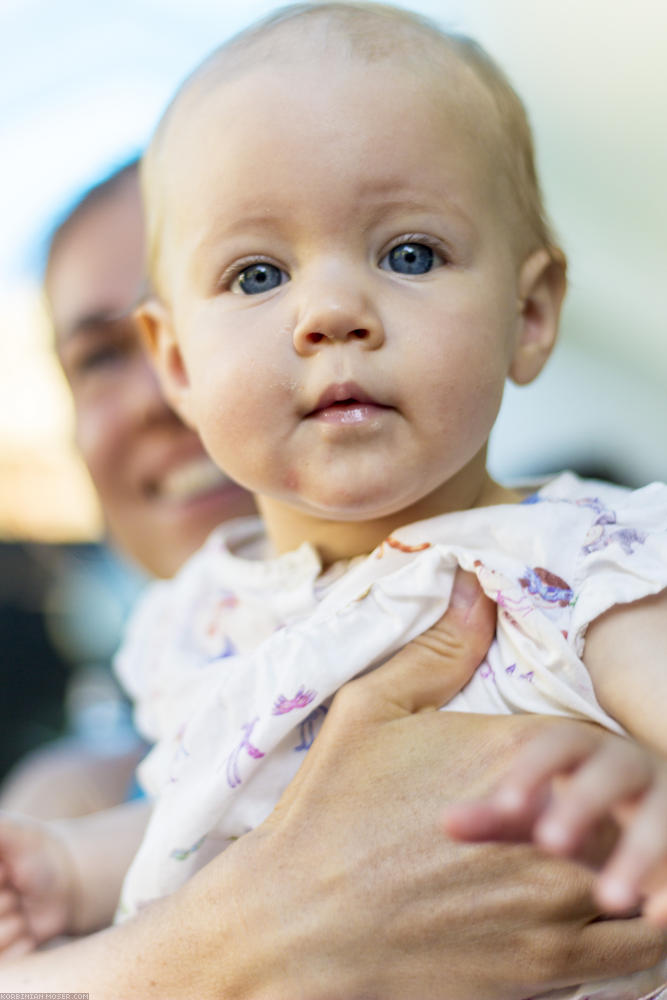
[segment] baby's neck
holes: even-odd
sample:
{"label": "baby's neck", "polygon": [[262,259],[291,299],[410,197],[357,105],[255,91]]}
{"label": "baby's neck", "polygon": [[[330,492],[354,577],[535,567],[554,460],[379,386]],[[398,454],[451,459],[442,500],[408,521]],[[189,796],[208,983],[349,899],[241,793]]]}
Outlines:
{"label": "baby's neck", "polygon": [[279,553],[295,550],[305,541],[316,547],[325,568],[337,561],[369,553],[389,535],[403,525],[453,511],[498,504],[518,502],[521,498],[518,494],[499,485],[485,471],[483,481],[477,484],[474,491],[452,491],[450,482],[446,491],[439,489],[410,506],[390,514],[361,521],[329,520],[315,516],[273,498],[256,496],[257,504],[264,521],[268,536],[275,550]]}

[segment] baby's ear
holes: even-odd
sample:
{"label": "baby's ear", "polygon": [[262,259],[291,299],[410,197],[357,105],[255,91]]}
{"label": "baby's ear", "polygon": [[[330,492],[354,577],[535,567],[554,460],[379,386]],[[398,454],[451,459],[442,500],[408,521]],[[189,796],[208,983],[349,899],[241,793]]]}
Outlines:
{"label": "baby's ear", "polygon": [[182,355],[174,333],[170,312],[164,303],[156,297],[149,297],[134,310],[134,318],[159,379],[162,391],[169,404],[178,414],[185,423],[190,424],[189,411],[189,395],[190,383]]}
{"label": "baby's ear", "polygon": [[508,374],[514,382],[520,385],[529,383],[538,375],[550,354],[557,336],[561,308],[566,288],[566,261],[562,253],[541,248],[528,256],[521,267],[518,284],[519,302],[518,332],[515,350]]}

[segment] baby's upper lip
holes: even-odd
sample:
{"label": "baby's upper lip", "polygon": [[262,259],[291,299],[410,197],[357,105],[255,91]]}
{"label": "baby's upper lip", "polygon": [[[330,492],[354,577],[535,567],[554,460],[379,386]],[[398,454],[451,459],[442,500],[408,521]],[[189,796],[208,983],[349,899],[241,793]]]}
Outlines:
{"label": "baby's upper lip", "polygon": [[357,383],[350,381],[329,385],[320,396],[315,405],[308,413],[315,413],[333,405],[343,403],[357,403],[384,406],[361,388]]}

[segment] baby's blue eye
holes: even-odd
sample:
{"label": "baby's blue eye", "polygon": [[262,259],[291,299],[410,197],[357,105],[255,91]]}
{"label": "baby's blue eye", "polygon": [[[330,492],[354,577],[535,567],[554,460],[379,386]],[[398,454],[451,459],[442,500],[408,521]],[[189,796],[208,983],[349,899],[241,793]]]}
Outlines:
{"label": "baby's blue eye", "polygon": [[242,269],[234,282],[245,295],[252,295],[268,291],[280,285],[283,279],[283,274],[278,266],[268,263],[255,263]]}
{"label": "baby's blue eye", "polygon": [[426,273],[432,269],[435,256],[432,248],[424,244],[407,242],[394,247],[388,254],[386,258],[389,269],[399,274],[418,275]]}

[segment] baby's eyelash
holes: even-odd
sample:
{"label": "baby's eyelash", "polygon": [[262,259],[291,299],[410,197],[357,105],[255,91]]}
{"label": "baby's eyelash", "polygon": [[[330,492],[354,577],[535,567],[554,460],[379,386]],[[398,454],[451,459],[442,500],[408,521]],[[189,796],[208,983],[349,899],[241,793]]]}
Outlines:
{"label": "baby's eyelash", "polygon": [[257,255],[250,255],[234,262],[225,269],[220,276],[217,282],[217,286],[220,291],[229,290],[234,282],[245,269],[254,265],[261,264],[271,265],[281,270],[285,270],[277,262],[264,255],[259,254]]}
{"label": "baby's eyelash", "polygon": [[406,233],[394,239],[384,252],[383,256],[399,246],[412,243],[417,244],[421,244],[429,247],[436,253],[447,263],[450,259],[450,254],[447,247],[439,240],[426,234],[420,233]]}

